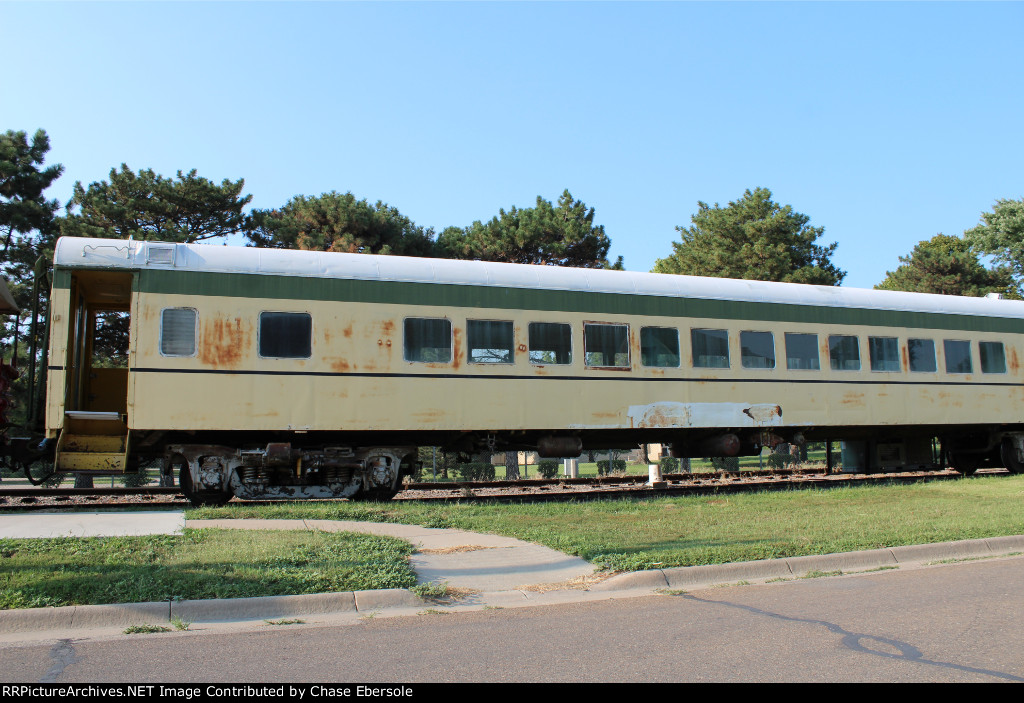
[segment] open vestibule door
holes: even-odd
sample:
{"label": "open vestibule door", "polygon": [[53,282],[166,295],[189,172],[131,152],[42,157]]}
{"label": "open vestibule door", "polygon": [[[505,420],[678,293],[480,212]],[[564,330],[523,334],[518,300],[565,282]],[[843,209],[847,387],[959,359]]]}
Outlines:
{"label": "open vestibule door", "polygon": [[71,271],[67,297],[54,295],[53,323],[55,331],[51,359],[63,358],[64,391],[62,408],[58,408],[62,424],[56,451],[54,469],[58,472],[76,472],[90,474],[119,474],[132,469],[128,463],[129,437],[128,399],[131,316],[135,298],[133,294],[133,274],[121,271]]}

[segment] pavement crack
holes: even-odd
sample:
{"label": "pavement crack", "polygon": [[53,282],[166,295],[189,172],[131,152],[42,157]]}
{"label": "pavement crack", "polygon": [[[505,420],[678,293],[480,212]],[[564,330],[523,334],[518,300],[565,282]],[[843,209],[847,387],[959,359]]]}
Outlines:
{"label": "pavement crack", "polygon": [[49,658],[53,660],[53,664],[43,677],[39,679],[39,683],[55,683],[59,677],[64,673],[65,668],[81,660],[76,654],[73,643],[71,639],[62,639],[49,651]]}
{"label": "pavement crack", "polygon": [[757,615],[784,621],[819,626],[841,637],[842,646],[856,652],[913,663],[984,675],[1015,682],[1024,682],[1024,678],[1013,674],[952,663],[926,659],[920,650],[908,643],[893,639],[869,634],[852,632],[834,623],[822,620],[783,615],[752,606],[725,601],[705,599],[684,593],[684,598],[702,603],[718,605],[739,609]]}

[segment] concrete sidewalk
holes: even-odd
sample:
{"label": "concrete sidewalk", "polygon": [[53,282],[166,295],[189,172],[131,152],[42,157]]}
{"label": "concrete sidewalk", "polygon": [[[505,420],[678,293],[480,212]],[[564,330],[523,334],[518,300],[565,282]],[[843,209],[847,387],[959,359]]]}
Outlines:
{"label": "concrete sidewalk", "polygon": [[33,634],[37,637],[81,636],[85,630],[117,635],[125,626],[164,623],[173,616],[190,623],[258,623],[273,618],[315,617],[323,623],[380,614],[407,615],[423,612],[425,608],[458,610],[539,605],[641,596],[668,590],[690,590],[724,584],[751,583],[802,578],[811,575],[848,574],[890,568],[915,568],[937,562],[1024,554],[1024,535],[751,562],[633,572],[607,577],[595,574],[592,564],[542,546],[510,538],[458,530],[383,523],[312,520],[185,520],[181,511],[126,512],[0,515],[0,537],[93,536],[104,534],[172,534],[184,528],[271,529],[346,531],[377,534],[406,539],[418,548],[410,560],[420,583],[443,581],[459,591],[460,598],[441,603],[423,601],[410,591],[402,589],[275,597],[48,608],[0,611],[0,640],[14,641]]}

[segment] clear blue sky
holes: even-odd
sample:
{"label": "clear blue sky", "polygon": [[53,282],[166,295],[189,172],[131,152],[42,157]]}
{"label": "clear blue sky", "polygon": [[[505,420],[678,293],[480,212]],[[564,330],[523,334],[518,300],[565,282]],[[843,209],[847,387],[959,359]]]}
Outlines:
{"label": "clear blue sky", "polygon": [[66,203],[75,181],[100,181],[122,162],[168,175],[193,168],[211,180],[244,178],[255,208],[278,207],[297,194],[313,195],[334,190],[393,205],[420,225],[442,228],[491,218],[503,207],[532,205],[538,195],[554,201],[565,187],[593,208],[628,269],[644,271],[670,252],[676,225],[688,225],[698,201],[726,203],[761,185],[826,229],[824,240],[840,243],[834,261],[848,273],[845,286],[872,287],[919,241],[940,232],[960,235],[1000,198],[1024,198],[1024,3],[839,3],[539,2],[99,3],[0,2],[0,40],[5,56],[0,82],[0,129],[47,130],[52,142],[49,162],[61,162],[67,171],[48,194]]}

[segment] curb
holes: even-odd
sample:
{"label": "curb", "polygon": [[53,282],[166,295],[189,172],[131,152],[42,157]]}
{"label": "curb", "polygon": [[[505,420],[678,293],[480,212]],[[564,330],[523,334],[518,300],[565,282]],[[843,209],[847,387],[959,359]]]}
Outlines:
{"label": "curb", "polygon": [[207,622],[268,619],[304,615],[317,615],[380,610],[390,608],[420,608],[427,603],[407,589],[379,589],[365,591],[226,599],[210,599],[124,604],[69,606],[7,610],[0,611],[0,631],[5,633],[146,625],[169,622],[173,616],[188,622]]}
{"label": "curb", "polygon": [[828,573],[845,573],[888,567],[923,565],[929,562],[1001,556],[1024,551],[1024,535],[920,545],[913,545],[862,551],[714,565],[683,567],[635,572],[615,576],[591,587],[592,591],[612,591],[661,588],[704,587],[732,583],[743,580],[791,579],[804,577],[815,572]]}

